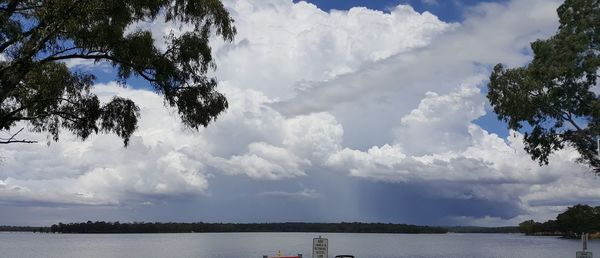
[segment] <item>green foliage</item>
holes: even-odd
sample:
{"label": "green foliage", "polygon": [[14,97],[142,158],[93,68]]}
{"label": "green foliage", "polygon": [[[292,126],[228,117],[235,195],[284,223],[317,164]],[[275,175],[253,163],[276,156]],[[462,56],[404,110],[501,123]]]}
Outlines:
{"label": "green foliage", "polygon": [[528,220],[519,224],[519,232],[526,234],[530,234],[533,233],[533,229],[535,222],[532,220]]}
{"label": "green foliage", "polygon": [[534,220],[528,220],[520,223],[518,228],[519,232],[529,235],[539,234],[544,235],[550,235],[563,234],[560,229],[556,220],[549,220],[543,223],[532,221]]}
{"label": "green foliage", "polygon": [[531,44],[534,56],[533,61],[524,67],[508,69],[501,64],[496,65],[490,77],[489,91],[487,96],[499,119],[507,122],[510,130],[524,130],[525,149],[534,160],[538,160],[540,165],[548,164],[549,154],[568,145],[573,146],[581,155],[581,160],[600,172],[600,161],[596,156],[596,137],[600,135],[600,99],[593,89],[598,83],[600,63],[600,0],[567,0],[559,8],[560,26],[557,34],[547,40],[537,40]]}
{"label": "green foliage", "polygon": [[577,205],[568,208],[568,210],[558,216],[557,219],[558,225],[562,231],[566,232],[579,233],[586,233],[597,232],[600,228],[599,226],[600,222],[600,207],[593,207],[586,205]]}
{"label": "green foliage", "polygon": [[[163,97],[167,106],[176,108],[185,125],[195,129],[206,126],[228,107],[227,101],[223,95],[216,90],[217,81],[207,76],[208,71],[215,68],[208,37],[215,33],[230,42],[236,33],[232,19],[220,0],[54,0],[31,1],[0,0],[0,117],[0,131],[7,131],[21,121],[28,122],[34,131],[49,133],[54,141],[58,140],[60,129],[66,129],[82,139],[99,132],[114,133],[122,138],[125,145],[137,127],[139,108],[129,99],[115,97],[103,104],[92,91],[94,78],[92,74],[70,71],[64,62],[73,59],[84,59],[110,63],[117,71],[117,80],[122,83],[132,76],[143,78]],[[134,29],[136,24],[153,22],[160,19],[179,27],[188,26],[192,28],[178,35],[172,34],[165,38],[165,48],[159,48],[150,30]],[[14,135],[9,139],[0,139],[0,143],[21,142],[14,140]]]}
{"label": "green foliage", "polygon": [[531,235],[554,235],[558,233],[566,237],[578,238],[583,233],[589,233],[600,232],[600,207],[592,207],[588,205],[583,205],[579,204],[568,208],[565,212],[563,212],[557,216],[556,220],[550,220],[542,223],[531,220],[525,221],[519,224],[519,232]]}

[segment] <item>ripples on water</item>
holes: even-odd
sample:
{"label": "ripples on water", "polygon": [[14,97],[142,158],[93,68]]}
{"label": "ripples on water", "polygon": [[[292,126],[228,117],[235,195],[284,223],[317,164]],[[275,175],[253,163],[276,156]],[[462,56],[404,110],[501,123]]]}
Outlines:
{"label": "ripples on water", "polygon": [[[279,250],[286,254],[294,254],[302,253],[307,258],[311,257],[312,238],[320,235],[329,239],[329,253],[330,257],[340,254],[352,254],[359,258],[367,257],[382,258],[512,258],[520,257],[533,258],[562,258],[575,257],[575,251],[581,248],[580,241],[559,239],[555,237],[529,237],[518,234],[450,234],[428,235],[382,234],[335,234],[303,233],[201,233],[179,234],[94,234],[90,235],[64,234],[0,233],[0,257],[21,257],[25,258],[40,257],[85,257],[89,258],[110,257],[143,258],[158,257],[254,258],[260,258],[264,255],[273,255]],[[593,240],[590,244],[591,251],[599,250],[596,256],[600,255],[600,242]]]}

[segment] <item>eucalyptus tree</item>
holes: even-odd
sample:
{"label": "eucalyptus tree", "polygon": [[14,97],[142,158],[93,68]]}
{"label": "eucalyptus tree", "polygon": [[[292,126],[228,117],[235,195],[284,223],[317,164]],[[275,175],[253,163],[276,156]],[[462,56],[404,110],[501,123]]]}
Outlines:
{"label": "eucalyptus tree", "polygon": [[520,67],[508,69],[501,64],[496,65],[490,77],[489,90],[487,96],[499,119],[506,121],[509,129],[524,132],[525,150],[542,165],[547,164],[550,154],[567,146],[573,146],[581,155],[580,160],[595,169],[596,173],[600,173],[600,161],[597,156],[596,140],[600,133],[600,101],[599,96],[600,88],[598,84],[600,63],[600,0],[566,0],[557,10],[561,22],[556,34],[548,39],[535,41],[531,45],[534,57],[530,64]]}
{"label": "eucalyptus tree", "polygon": [[[0,140],[2,144],[31,141],[19,139],[16,134],[21,131],[20,124],[26,124],[34,131],[47,133],[56,141],[61,130],[67,130],[83,140],[92,134],[102,132],[115,134],[122,138],[125,146],[138,125],[139,108],[132,100],[117,96],[103,103],[93,92],[95,78],[94,73],[69,69],[66,63],[70,60],[80,59],[98,62],[107,62],[113,67],[115,80],[123,84],[131,77],[141,77],[155,91],[163,97],[166,106],[176,109],[184,125],[195,129],[206,126],[228,107],[227,99],[216,89],[217,81],[206,73],[216,68],[208,40],[215,34],[226,41],[232,41],[236,33],[232,18],[220,0],[0,0],[0,132],[13,132]],[[139,25],[154,22],[161,22],[185,29],[161,38]]]}

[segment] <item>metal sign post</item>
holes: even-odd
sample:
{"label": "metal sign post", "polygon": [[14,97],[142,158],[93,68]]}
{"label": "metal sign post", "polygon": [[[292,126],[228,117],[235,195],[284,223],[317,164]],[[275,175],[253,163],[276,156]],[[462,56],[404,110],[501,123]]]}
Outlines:
{"label": "metal sign post", "polygon": [[588,244],[589,234],[585,233],[583,233],[581,237],[582,243],[582,251],[577,251],[576,254],[576,258],[593,258],[592,252],[587,252],[587,248]]}
{"label": "metal sign post", "polygon": [[328,239],[326,238],[321,238],[321,236],[318,237],[320,238],[313,238],[313,253],[312,258],[328,258]]}
{"label": "metal sign post", "polygon": [[[587,233],[582,233],[581,239],[582,241],[582,251],[577,251],[576,254],[576,258],[593,258],[593,256],[592,252],[587,252],[588,246],[589,234]],[[600,157],[600,137],[597,137],[597,153],[599,159]]]}

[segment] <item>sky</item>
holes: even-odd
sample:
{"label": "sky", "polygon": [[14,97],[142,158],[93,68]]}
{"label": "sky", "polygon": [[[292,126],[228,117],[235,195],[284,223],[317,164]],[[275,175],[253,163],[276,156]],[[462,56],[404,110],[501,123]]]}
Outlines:
{"label": "sky", "polygon": [[[215,37],[211,42],[218,68],[213,73],[230,104],[228,111],[207,128],[196,131],[184,128],[173,110],[164,107],[161,97],[146,88],[143,80],[130,80],[125,88],[115,84],[112,70],[107,64],[71,61],[66,64],[72,69],[92,72],[99,76],[94,91],[104,102],[116,95],[133,99],[142,108],[139,128],[125,149],[117,136],[100,134],[82,142],[66,132],[62,133],[59,142],[46,143],[46,134],[27,132],[23,137],[40,140],[40,144],[10,145],[0,147],[0,224],[19,225],[47,225],[55,223],[93,220],[122,221],[235,222],[332,222],[351,221],[445,225],[512,226],[529,219],[544,220],[553,218],[567,207],[579,203],[600,205],[600,181],[584,166],[575,162],[579,155],[572,149],[561,150],[550,157],[550,165],[541,167],[524,152],[521,133],[506,131],[506,125],[498,121],[484,95],[491,68],[499,62],[515,68],[531,61],[530,42],[553,35],[559,26],[555,9],[561,4],[559,0],[460,1],[454,0],[361,1],[223,0],[234,18],[238,33],[234,41],[229,44]],[[176,28],[161,22],[133,25],[132,29],[148,29],[158,39]]]}

